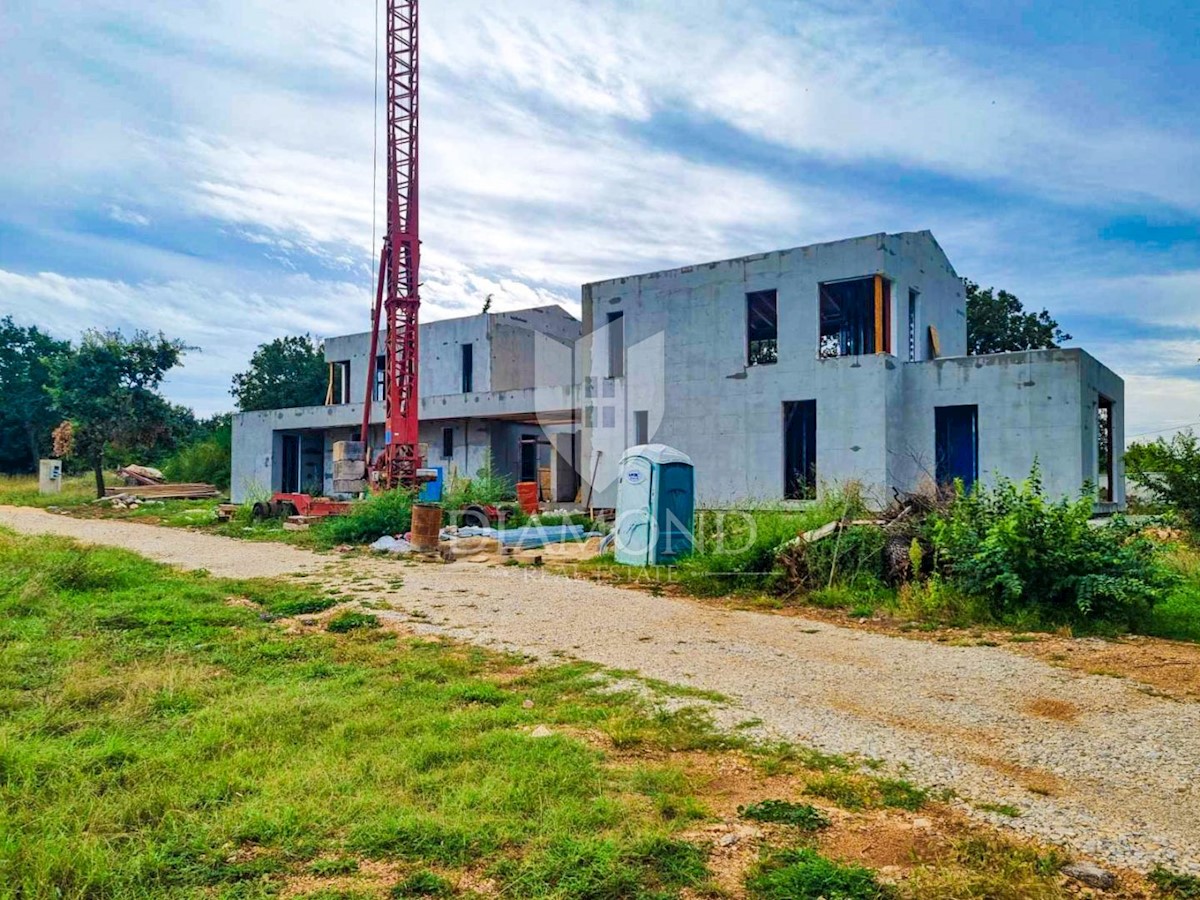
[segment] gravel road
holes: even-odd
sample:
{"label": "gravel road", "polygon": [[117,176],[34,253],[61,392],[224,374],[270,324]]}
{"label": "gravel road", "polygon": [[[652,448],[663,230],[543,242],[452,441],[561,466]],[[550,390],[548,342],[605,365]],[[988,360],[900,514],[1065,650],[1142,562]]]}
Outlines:
{"label": "gravel road", "polygon": [[1022,812],[1017,818],[975,810],[976,816],[1047,839],[1110,863],[1145,870],[1157,863],[1200,875],[1200,704],[1165,699],[1130,681],[1060,669],[998,647],[960,647],[896,638],[793,617],[707,608],[694,603],[522,569],[481,567],[469,563],[408,565],[392,560],[355,561],[353,569],[332,555],[131,523],[75,519],[26,508],[0,507],[0,525],[27,532],[51,532],[134,550],[157,560],[232,577],[279,576],[305,572],[332,583],[371,573],[380,584],[403,577],[403,588],[388,597],[413,628],[548,659],[566,654],[662,680],[720,692],[732,700],[716,714],[727,726],[755,719],[766,733],[826,750],[871,756],[927,787],[949,787],[970,803],[1012,804]]}

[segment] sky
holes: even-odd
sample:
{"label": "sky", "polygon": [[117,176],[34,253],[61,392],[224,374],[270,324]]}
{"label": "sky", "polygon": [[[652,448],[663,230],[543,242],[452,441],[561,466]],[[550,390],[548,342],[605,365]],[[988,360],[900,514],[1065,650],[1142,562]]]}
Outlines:
{"label": "sky", "polygon": [[[636,0],[436,0],[421,8],[421,180],[424,319],[476,313],[490,294],[496,311],[557,302],[577,313],[582,282],[882,231],[932,229],[961,276],[1009,290],[1034,309],[1048,308],[1074,340],[1126,378],[1127,438],[1150,437],[1200,420],[1200,4],[1185,0],[1133,4],[1119,0],[1014,0],[655,2]],[[0,313],[70,338],[89,328],[162,331],[195,347],[164,387],[170,398],[206,414],[233,408],[228,385],[258,344],[285,334],[333,335],[366,330],[384,205],[376,146],[376,5],[374,0],[195,0],[186,4],[101,0],[3,0],[0,44]]]}

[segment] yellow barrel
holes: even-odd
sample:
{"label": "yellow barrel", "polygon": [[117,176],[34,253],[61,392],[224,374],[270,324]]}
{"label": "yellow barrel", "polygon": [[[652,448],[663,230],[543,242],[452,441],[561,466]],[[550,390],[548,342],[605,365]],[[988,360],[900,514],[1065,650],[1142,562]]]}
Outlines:
{"label": "yellow barrel", "polygon": [[433,504],[414,504],[412,511],[411,542],[417,551],[434,551],[438,549],[440,532],[442,523],[442,510],[440,506]]}

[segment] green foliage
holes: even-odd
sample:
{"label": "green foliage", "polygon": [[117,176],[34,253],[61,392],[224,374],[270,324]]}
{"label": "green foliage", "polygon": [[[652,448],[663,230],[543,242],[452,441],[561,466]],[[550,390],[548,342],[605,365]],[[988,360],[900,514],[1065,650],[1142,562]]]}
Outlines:
{"label": "green foliage", "polygon": [[389,894],[393,898],[434,897],[448,897],[454,893],[453,888],[449,881],[433,872],[428,870],[422,870],[409,875],[399,884],[393,887]]}
{"label": "green foliage", "polygon": [[374,629],[379,627],[379,618],[373,614],[350,611],[345,611],[331,618],[326,626],[327,631],[337,633],[345,633],[359,629]]}
{"label": "green foliage", "polygon": [[579,898],[587,900],[657,900],[674,895],[681,888],[701,884],[708,874],[703,850],[693,844],[656,835],[633,841],[593,837],[565,837],[556,841],[535,857],[519,862],[501,862],[499,871],[516,898]]}
{"label": "green foliage", "polygon": [[819,502],[802,509],[765,506],[739,510],[701,510],[697,512],[695,527],[696,551],[678,563],[676,574],[678,581],[691,592],[700,595],[718,595],[741,590],[770,590],[780,581],[777,559],[780,547],[803,533],[835,520],[860,514],[864,508],[861,496],[852,484],[839,489],[828,491]]}
{"label": "green foliage", "polygon": [[384,535],[402,535],[411,529],[414,492],[404,489],[394,490],[370,495],[365,499],[354,504],[350,514],[326,518],[314,529],[319,543],[328,546],[344,543],[352,544],[372,542]]}
{"label": "green foliage", "polygon": [[797,544],[789,556],[792,568],[790,584],[811,591],[837,584],[860,588],[871,588],[881,585],[884,567],[883,552],[887,539],[882,529],[868,525],[845,527],[834,535],[810,544]]}
{"label": "green foliage", "polygon": [[230,415],[225,414],[200,425],[208,433],[181,448],[163,462],[161,468],[169,481],[191,483],[208,483],[226,491],[230,487],[231,469],[232,424]]}
{"label": "green foliage", "polygon": [[360,867],[358,861],[349,857],[320,858],[309,864],[308,871],[319,876],[328,877],[351,874],[358,871]]}
{"label": "green foliage", "polygon": [[1133,443],[1125,454],[1126,472],[1128,478],[1154,495],[1155,499],[1180,513],[1193,529],[1200,529],[1200,438],[1190,429],[1168,439],[1160,438],[1152,443]]}
{"label": "green foliage", "polygon": [[946,512],[932,517],[930,534],[938,566],[955,587],[986,602],[988,610],[997,620],[1011,622],[1031,615],[1044,623],[1094,623],[1130,628],[1144,622],[1158,595],[1172,584],[1172,576],[1156,558],[1155,546],[1117,519],[1102,527],[1091,526],[1092,499],[1086,496],[1076,501],[1046,499],[1037,466],[1022,485],[1003,478],[994,488],[979,487],[969,495],[960,495]]}
{"label": "green foliage", "polygon": [[0,472],[13,473],[36,471],[38,459],[49,454],[51,432],[61,419],[46,389],[50,380],[50,367],[52,360],[70,354],[70,342],[56,340],[35,326],[25,327],[17,326],[10,315],[0,319]]}
{"label": "green foliage", "polygon": [[230,393],[236,400],[240,411],[292,408],[324,404],[328,383],[328,367],[324,357],[323,345],[309,334],[279,338],[259,346],[251,357],[249,369],[234,376]]}
{"label": "green foliage", "polygon": [[177,365],[187,348],[180,342],[138,331],[130,339],[117,332],[89,331],[85,333],[80,345],[74,353],[61,355],[51,360],[48,392],[59,410],[75,427],[74,454],[88,462],[94,472],[98,497],[104,495],[103,467],[106,453],[112,449],[154,442],[170,432],[169,423],[173,415],[172,408],[157,391],[166,373]]}
{"label": "green foliage", "polygon": [[1055,348],[1071,339],[1045,309],[1038,313],[1026,312],[1022,303],[1017,297],[1003,289],[997,292],[992,287],[982,290],[978,284],[964,278],[966,304],[968,353],[977,355],[1004,352]]}
{"label": "green foliage", "polygon": [[1186,874],[1176,873],[1159,866],[1150,872],[1148,876],[1151,882],[1158,888],[1165,900],[1200,900],[1200,878]]}
{"label": "green foliage", "polygon": [[746,886],[751,900],[865,900],[883,900],[894,896],[894,892],[878,882],[871,871],[861,866],[839,864],[823,857],[807,847],[769,852],[752,868],[746,880]]}
{"label": "green foliage", "polygon": [[805,787],[805,793],[827,799],[846,809],[855,810],[881,808],[896,808],[914,811],[924,806],[928,799],[927,792],[902,779],[878,778],[850,773],[830,772],[812,780]]}
{"label": "green foliage", "polygon": [[490,453],[486,455],[483,464],[473,477],[456,476],[450,479],[443,493],[442,505],[450,515],[471,505],[497,505],[515,498],[515,487],[511,479],[495,470]]}
{"label": "green foliage", "polygon": [[737,811],[739,816],[751,820],[795,826],[807,831],[815,831],[826,827],[830,824],[829,820],[821,811],[809,804],[800,804],[777,799],[769,799],[745,806],[739,806]]}

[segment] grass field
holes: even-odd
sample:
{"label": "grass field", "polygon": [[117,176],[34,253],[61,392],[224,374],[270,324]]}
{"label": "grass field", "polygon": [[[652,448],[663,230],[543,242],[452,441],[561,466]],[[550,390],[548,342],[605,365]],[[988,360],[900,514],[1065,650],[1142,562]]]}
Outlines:
{"label": "grass field", "polygon": [[[364,613],[331,610],[338,601],[314,588],[267,582],[231,582],[172,570],[128,553],[47,537],[21,537],[0,528],[0,898],[292,898],[328,900],[422,896],[663,900],[674,897],[915,897],[1060,897],[1055,853],[1013,846],[995,834],[964,824],[909,783],[881,777],[845,761],[790,747],[757,747],[713,729],[704,711],[683,704],[704,700],[655,684],[613,692],[631,679],[581,663],[537,668],[517,659],[451,643],[417,639]],[[899,884],[884,883],[871,869],[839,862],[839,837],[879,826],[912,836],[912,815],[932,816],[946,828],[940,841],[913,851]],[[765,828],[735,872],[715,865],[704,823],[733,816]],[[734,787],[752,803],[732,810]],[[1002,884],[994,874],[1000,857],[1006,860]]]}

